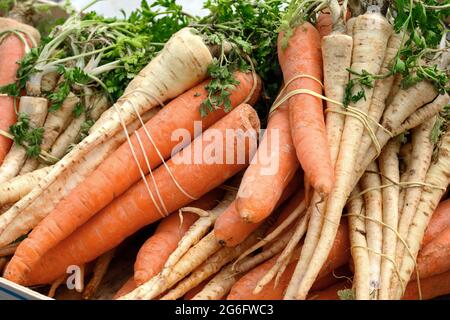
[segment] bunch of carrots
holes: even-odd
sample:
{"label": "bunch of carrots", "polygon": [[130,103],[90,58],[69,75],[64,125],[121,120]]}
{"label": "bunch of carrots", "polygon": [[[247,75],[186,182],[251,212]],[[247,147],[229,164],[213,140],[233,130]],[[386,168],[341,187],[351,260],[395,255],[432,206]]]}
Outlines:
{"label": "bunch of carrots", "polygon": [[[95,296],[120,248],[134,234],[145,234],[147,238],[137,253],[133,274],[113,297],[123,299],[429,299],[450,293],[450,206],[446,193],[450,179],[449,87],[448,82],[449,49],[445,26],[435,23],[448,15],[449,7],[434,3],[376,1],[299,0],[281,1],[212,0],[205,4],[212,14],[200,19],[185,14],[174,2],[164,14],[145,3],[126,20],[109,20],[92,13],[74,14],[50,33],[50,39],[39,45],[39,33],[30,26],[0,17],[0,56],[12,56],[0,60],[2,116],[0,122],[0,268],[4,278],[25,286],[50,285],[49,296],[54,296],[73,266],[80,267],[83,285],[78,289],[86,300]],[[134,24],[142,32],[133,43],[129,33]],[[60,148],[54,147],[62,136],[71,136]],[[145,227],[160,221],[150,233]],[[181,143],[173,136],[184,131]],[[81,121],[73,112],[80,111]]]}

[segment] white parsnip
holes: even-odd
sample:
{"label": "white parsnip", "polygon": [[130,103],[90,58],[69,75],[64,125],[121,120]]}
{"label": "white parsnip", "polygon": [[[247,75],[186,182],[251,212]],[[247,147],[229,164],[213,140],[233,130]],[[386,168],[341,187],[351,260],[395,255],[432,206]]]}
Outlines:
{"label": "white parsnip", "polygon": [[18,201],[32,190],[38,183],[42,178],[46,176],[51,169],[51,167],[47,167],[45,168],[39,169],[21,176],[17,176],[6,182],[0,184],[0,207],[6,204],[12,204]]}
{"label": "white parsnip", "polygon": [[[357,161],[357,157],[360,140],[363,134],[364,126],[356,117],[346,116],[344,129],[341,140],[339,154],[335,168],[335,182],[327,202],[321,234],[304,276],[300,279],[293,279],[299,283],[296,290],[295,299],[305,299],[328,255],[332,247],[342,213],[348,197],[353,189],[352,181],[354,168]],[[353,48],[351,69],[355,72],[360,73],[364,70],[373,74],[378,74],[383,62],[388,40],[392,32],[392,27],[386,19],[381,14],[374,12],[369,12],[356,18],[353,30]],[[368,113],[373,93],[373,88],[364,88],[366,99],[361,99],[352,106],[364,113]]]}
{"label": "white parsnip", "polygon": [[[79,103],[80,99],[71,92],[67,97],[62,104],[60,108],[55,111],[50,111],[48,114],[44,124],[44,130],[43,139],[41,145],[41,149],[44,151],[49,151],[49,150],[57,138],[69,123],[73,113],[75,106]],[[24,174],[33,171],[39,167],[39,163],[38,159],[34,158],[29,158],[25,163],[23,167],[20,172],[20,174]]]}
{"label": "white parsnip", "polygon": [[[190,28],[184,28],[172,36],[164,47],[145,69],[145,76],[138,76],[132,81],[133,85],[112,107],[102,114],[87,137],[69,152],[33,190],[10,210],[10,215],[14,217],[21,216],[28,220],[27,227],[19,231],[14,229],[18,224],[12,225],[7,238],[4,234],[0,234],[0,243],[8,240],[12,233],[20,235],[24,229],[32,228],[44,217],[49,213],[48,207],[52,208],[61,198],[60,187],[64,187],[64,195],[94,170],[98,162],[94,165],[90,162],[86,163],[88,154],[95,154],[97,159],[104,159],[110,149],[104,147],[105,142],[115,136],[123,129],[123,125],[130,125],[138,116],[158,107],[164,102],[177,96],[201,81],[207,77],[207,69],[213,58],[208,47],[204,42],[202,37]],[[40,212],[39,217],[34,217],[36,212]],[[0,232],[4,227],[0,223]],[[68,180],[70,187],[65,187]],[[78,165],[83,167],[81,173]]]}
{"label": "white parsnip", "polygon": [[398,201],[400,188],[399,183],[400,179],[398,154],[400,147],[400,140],[394,137],[386,146],[383,150],[378,160],[380,169],[382,176],[382,185],[385,186],[382,190],[383,206],[383,245],[381,265],[381,271],[380,286],[377,297],[381,300],[385,300],[389,299],[389,292],[391,277],[394,272],[398,268],[395,264],[395,257],[397,238],[397,234],[399,211]]}
{"label": "white parsnip", "polygon": [[[31,97],[21,97],[19,105],[19,112],[28,117],[31,130],[41,127],[45,120],[47,113],[47,100],[43,98]],[[13,143],[13,145],[0,167],[0,183],[5,182],[14,177],[19,173],[27,158],[27,151],[23,146]]]}

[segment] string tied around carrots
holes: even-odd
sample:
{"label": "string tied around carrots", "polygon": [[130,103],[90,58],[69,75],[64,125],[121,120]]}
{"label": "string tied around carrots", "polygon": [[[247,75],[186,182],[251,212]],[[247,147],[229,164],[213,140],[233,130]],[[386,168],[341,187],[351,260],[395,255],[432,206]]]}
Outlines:
{"label": "string tied around carrots", "polygon": [[307,74],[299,74],[291,79],[284,85],[270,110],[270,114],[274,111],[289,99],[294,96],[300,94],[308,94],[315,97],[332,103],[340,107],[339,108],[327,107],[326,112],[334,112],[354,117],[360,121],[368,132],[371,139],[377,151],[377,155],[381,155],[381,146],[374,131],[370,125],[369,122],[373,123],[392,138],[395,135],[366,113],[350,105],[346,106],[343,103],[327,97],[314,91],[307,89],[299,89],[293,90],[283,96],[284,91],[292,81],[302,78],[307,78],[315,81],[320,84],[323,89],[323,84],[319,79]]}

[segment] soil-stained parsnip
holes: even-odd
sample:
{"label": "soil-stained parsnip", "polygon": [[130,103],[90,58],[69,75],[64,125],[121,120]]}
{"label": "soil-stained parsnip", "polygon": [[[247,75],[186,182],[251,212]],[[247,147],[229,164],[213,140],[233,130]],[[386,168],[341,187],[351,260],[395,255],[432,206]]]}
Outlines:
{"label": "soil-stained parsnip", "polygon": [[[4,38],[0,41],[0,87],[14,83],[16,80],[16,76],[19,66],[18,62],[26,55],[26,45],[32,46],[32,43],[38,43],[40,39],[40,35],[38,31],[32,27],[18,22],[12,19],[0,17],[0,33],[16,30],[21,31],[20,35],[24,37],[25,41],[30,40],[34,40],[26,44],[15,33],[6,34]],[[10,126],[16,122],[15,102],[14,98],[0,95],[0,129],[7,132]],[[6,137],[0,135],[0,166],[12,145],[12,140]]]}
{"label": "soil-stained parsnip", "polygon": [[[152,236],[143,244],[138,253],[134,266],[134,275],[135,283],[139,285],[146,282],[161,271],[168,258],[177,247],[178,243],[183,237],[194,222],[197,220],[198,216],[195,212],[183,211],[182,213],[174,212],[162,220]],[[190,206],[204,210],[212,209],[216,204],[221,194],[221,189],[215,189],[208,193],[199,199],[190,204]]]}
{"label": "soil-stained parsnip", "polygon": [[171,290],[160,299],[165,300],[174,300],[180,298],[187,292],[199,284],[204,280],[215,274],[225,265],[240,255],[251,246],[258,241],[258,238],[264,234],[267,224],[262,225],[262,226],[236,247],[224,247],[216,253],[210,257],[199,267],[187,277],[178,283],[176,287]]}
{"label": "soil-stained parsnip", "polygon": [[[40,182],[38,186],[18,203],[13,209],[19,213],[31,214],[36,211],[30,208],[36,201],[44,200],[43,193],[48,194],[53,183],[58,183],[63,177],[67,177],[74,167],[85,161],[84,157],[98,146],[102,144],[117,133],[123,130],[123,126],[131,123],[137,118],[138,114],[142,114],[181,94],[206,78],[208,66],[212,63],[212,56],[209,49],[205,44],[201,36],[197,35],[191,28],[184,28],[172,36],[161,51],[149,64],[146,68],[146,76],[136,78],[134,82],[134,88],[116,102],[114,106],[104,113],[91,130],[91,134],[87,137],[67,154],[62,161],[58,162],[49,174]],[[86,167],[87,174],[91,173],[96,166],[90,167],[88,171]],[[45,205],[55,202],[46,200]]]}
{"label": "soil-stained parsnip", "polygon": [[[415,265],[415,260],[419,251],[421,242],[427,226],[434,211],[438,205],[441,198],[447,188],[450,181],[450,131],[447,131],[442,138],[437,157],[437,161],[430,166],[424,182],[433,186],[423,188],[420,201],[415,215],[412,221],[406,242],[410,250],[411,255],[405,255],[400,268],[400,273],[401,281],[406,284],[409,280]],[[403,294],[401,286],[393,287],[394,290],[392,298],[399,299]]]}
{"label": "soil-stained parsnip", "polygon": [[51,169],[51,167],[46,167],[23,175],[15,177],[4,183],[0,184],[0,206],[7,204],[11,204],[18,201],[32,190],[38,183],[42,178],[46,176]]}
{"label": "soil-stained parsnip", "polygon": [[400,139],[394,138],[384,148],[378,160],[380,171],[382,175],[382,184],[390,186],[382,188],[383,208],[383,248],[382,253],[380,287],[378,293],[378,300],[389,300],[389,292],[391,277],[395,270],[399,268],[395,263],[396,244],[398,239],[397,234],[399,215],[398,202],[400,186],[399,185],[400,178],[398,153],[400,148]]}
{"label": "soil-stained parsnip", "polygon": [[[23,202],[29,201],[28,195],[18,202],[0,217],[0,247],[4,246],[14,241],[21,236],[27,233],[37,225],[54,208],[56,204],[80,183],[85,180],[92,170],[98,166],[102,161],[119,147],[126,139],[126,134],[122,131],[117,134],[82,158],[83,161],[80,162],[72,168],[73,170],[66,171],[55,180],[43,195],[35,200],[25,212],[21,210]],[[131,134],[141,126],[140,120],[136,120],[127,127],[127,132]],[[145,113],[142,117],[143,121],[147,121],[157,113],[158,107]],[[50,175],[53,168],[49,173]]]}
{"label": "soil-stained parsnip", "polygon": [[[424,247],[420,250],[418,255],[417,262],[419,269],[419,276],[421,279],[445,272],[450,270],[450,228],[448,228],[443,231],[434,239],[428,245]],[[412,279],[416,278],[413,273]],[[432,224],[433,220],[429,223]]]}
{"label": "soil-stained parsnip", "polygon": [[[324,89],[326,97],[339,102],[343,101],[345,89],[349,79],[349,74],[347,69],[351,67],[351,61],[353,45],[353,40],[351,35],[344,34],[342,31],[342,26],[339,22],[339,18],[334,18],[335,22],[334,32],[322,38],[321,45],[322,49],[324,80]],[[296,269],[294,279],[300,279],[313,253],[320,234],[323,221],[323,215],[326,205],[326,201],[321,198],[320,194],[316,192],[313,196],[308,211],[310,218],[305,242],[302,248],[298,265]],[[339,109],[339,106],[327,101],[326,125],[327,137],[329,145],[331,162],[334,168],[338,156],[342,134],[344,127],[345,116],[340,113],[331,111],[334,109]],[[291,289],[299,284],[293,283]],[[335,11],[333,18],[336,14],[341,15]],[[354,21],[354,18],[348,21]]]}
{"label": "soil-stained parsnip", "polygon": [[[297,263],[298,253],[295,253],[292,260],[285,270],[280,279],[277,286],[274,286],[275,280],[272,280],[259,294],[254,294],[254,290],[256,285],[265,274],[271,269],[278,259],[278,255],[274,257],[251,270],[240,279],[236,283],[232,288],[230,293],[227,299],[232,300],[278,300],[282,299],[289,282],[291,278]],[[349,242],[347,221],[344,219],[340,226],[331,251],[326,263],[323,267],[319,275],[319,279],[330,273],[337,268],[347,263],[350,258],[350,246]]]}
{"label": "soil-stained parsnip", "polygon": [[291,136],[288,104],[286,102],[270,114],[267,127],[265,131],[264,136],[253,159],[242,180],[236,199],[236,207],[241,217],[246,221],[252,223],[257,223],[263,220],[272,213],[285,188],[292,178],[299,166]]}
{"label": "soil-stained parsnip", "polygon": [[[345,121],[344,130],[342,134],[340,149],[335,169],[335,175],[336,181],[328,198],[323,225],[320,237],[313,255],[302,279],[293,278],[293,283],[298,283],[295,295],[291,295],[286,298],[305,299],[332,246],[342,212],[348,197],[354,186],[352,182],[354,167],[356,163],[359,144],[365,127],[355,116],[347,115]],[[377,75],[380,70],[384,57],[388,40],[392,32],[392,27],[386,19],[379,13],[369,13],[356,17],[353,33],[354,44],[352,56],[352,71],[360,73],[364,70]],[[368,112],[373,92],[373,88],[364,88],[366,99],[361,99],[352,106],[364,113]]]}
{"label": "soil-stained parsnip", "polygon": [[353,191],[348,204],[350,245],[351,245],[351,252],[354,264],[354,269],[353,288],[356,300],[370,300],[372,292],[370,290],[370,265],[368,245],[366,238],[366,222],[365,220],[366,210],[364,206],[364,201],[361,195],[360,196],[361,190],[358,185]]}
{"label": "soil-stained parsnip", "polygon": [[288,40],[287,47],[283,46],[285,34],[281,32],[278,39],[278,57],[286,86],[285,95],[293,94],[289,99],[289,111],[291,134],[298,158],[308,180],[314,189],[323,194],[329,193],[334,180],[333,168],[331,163],[325,125],[322,100],[307,93],[295,93],[295,90],[309,90],[318,94],[322,94],[322,86],[320,82],[322,78],[322,61],[320,43],[320,35],[312,24],[305,22],[295,28]]}
{"label": "soil-stained parsnip", "polygon": [[405,120],[403,122],[400,126],[396,127],[394,133],[398,134],[413,128],[417,127],[425,121],[431,118],[436,115],[443,110],[444,106],[445,106],[449,103],[450,99],[449,95],[447,93],[441,94],[435,99],[431,102],[420,108]]}
{"label": "soil-stained parsnip", "polygon": [[[263,251],[251,257],[248,256],[242,260],[236,263],[237,260],[229,264],[213,277],[191,300],[219,300],[224,298],[228,294],[232,287],[241,276],[244,273],[252,269],[266,260],[281,252],[288,242],[294,231],[290,230],[278,238]],[[246,252],[247,252],[252,248],[248,248]],[[239,256],[244,256],[245,252]]]}
{"label": "soil-stained parsnip", "polygon": [[[69,235],[99,211],[124,192],[151,170],[155,168],[171,155],[180,144],[177,139],[173,139],[174,130],[183,130],[182,144],[189,143],[199,129],[205,130],[226,114],[223,110],[212,113],[202,119],[200,112],[201,105],[206,96],[205,82],[189,90],[174,100],[161,110],[155,117],[151,119],[130,138],[131,148],[128,141],[119,148],[67,196],[59,202],[52,212],[44,219],[28,238],[28,244],[43,254]],[[249,74],[240,73],[235,75],[241,82],[237,89],[232,91],[230,98],[234,108],[250,95],[253,84],[253,77]],[[189,133],[189,137],[185,138],[185,133]],[[164,204],[160,204],[156,207],[164,207]],[[46,235],[52,234],[51,239]],[[76,219],[69,219],[76,215]],[[256,95],[260,95],[258,89]],[[200,92],[200,96],[195,94]]]}
{"label": "soil-stained parsnip", "polygon": [[[81,227],[52,249],[48,254],[37,260],[38,253],[37,244],[41,244],[45,248],[50,248],[45,243],[49,241],[47,233],[30,247],[28,243],[33,243],[31,235],[26,239],[30,240],[15,255],[5,276],[26,282],[26,274],[31,271],[29,282],[45,283],[63,273],[68,265],[86,263],[118,245],[127,237],[143,227],[182,207],[218,186],[226,180],[247,166],[249,159],[256,150],[257,129],[259,129],[259,120],[255,110],[250,105],[242,104],[206,131],[191,144],[175,155],[167,162],[112,202]],[[232,161],[224,161],[229,158],[233,155]],[[71,221],[64,221],[69,227]],[[230,131],[234,134],[224,134]],[[215,160],[211,161],[213,154]],[[32,266],[37,263],[36,268]]]}
{"label": "soil-stained parsnip", "polygon": [[370,276],[369,283],[371,295],[375,300],[377,298],[380,280],[381,257],[379,253],[382,252],[382,225],[378,222],[383,221],[382,210],[382,198],[381,181],[378,166],[376,162],[372,162],[367,169],[360,182],[362,190],[367,190],[363,196],[365,203],[365,214],[367,218],[365,221],[365,225],[367,245],[369,249],[368,253],[370,266],[369,269]]}
{"label": "soil-stained parsnip", "polygon": [[50,155],[55,158],[60,159],[66,154],[70,146],[71,145],[76,143],[81,129],[82,124],[85,122],[86,118],[85,112],[77,118],[73,119],[64,131],[56,140],[49,151]]}
{"label": "soil-stained parsnip", "polygon": [[88,283],[85,287],[82,293],[82,297],[87,300],[92,298],[96,293],[100,285],[103,278],[107,272],[112,259],[114,258],[115,250],[113,249],[100,256],[97,260],[94,267],[92,276]]}
{"label": "soil-stained parsnip", "polygon": [[[19,107],[19,113],[20,113],[28,117],[30,128],[35,129],[41,127],[45,120],[47,113],[47,99],[34,97],[21,97]],[[0,167],[0,183],[6,182],[17,175],[26,160],[27,154],[27,150],[22,146],[14,143],[10,151],[9,151]]]}
{"label": "soil-stained parsnip", "polygon": [[[249,223],[243,220],[237,210],[234,201],[217,219],[214,226],[214,233],[219,242],[227,246],[232,247],[237,245],[243,241],[265,221],[257,223]],[[277,208],[294,193],[298,190],[302,177],[301,169],[297,171],[297,172],[286,187],[276,205],[275,209]]]}
{"label": "soil-stained parsnip", "polygon": [[[433,117],[412,131],[412,153],[410,157],[410,162],[406,173],[408,182],[413,183],[423,183],[430,165],[433,152],[433,144],[431,141],[431,132],[436,121],[436,117]],[[400,212],[398,228],[399,237],[402,239],[406,239],[411,222],[417,209],[422,191],[422,186],[419,185],[415,186],[405,186],[403,206],[399,208]],[[400,263],[405,253],[404,243],[399,239],[397,239],[396,256],[396,264]]]}
{"label": "soil-stained parsnip", "polygon": [[[55,111],[50,111],[48,114],[44,124],[44,132],[41,147],[42,151],[49,151],[49,150],[61,132],[65,129],[69,122],[72,117],[75,106],[79,103],[80,99],[71,92],[64,101],[59,109]],[[29,158],[25,163],[20,172],[20,174],[24,174],[35,170],[39,165],[38,159],[34,158]]]}

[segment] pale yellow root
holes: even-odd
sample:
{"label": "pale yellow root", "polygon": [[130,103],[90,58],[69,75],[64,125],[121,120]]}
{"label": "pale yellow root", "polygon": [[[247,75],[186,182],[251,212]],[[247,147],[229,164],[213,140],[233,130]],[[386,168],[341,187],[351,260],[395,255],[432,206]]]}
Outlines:
{"label": "pale yellow root", "polygon": [[356,21],[356,17],[351,17],[353,18],[348,19],[346,23],[346,35],[353,37],[353,33],[354,25]]}
{"label": "pale yellow root", "polygon": [[365,215],[369,218],[365,220],[365,225],[367,245],[369,249],[368,253],[370,266],[369,269],[370,275],[369,288],[372,298],[377,299],[380,280],[381,257],[379,253],[382,252],[382,225],[378,222],[382,221],[382,190],[380,189],[381,183],[378,166],[376,162],[372,162],[367,169],[360,182],[362,190],[371,190],[364,194],[365,208]]}
{"label": "pale yellow root", "polygon": [[[45,121],[44,126],[44,132],[41,147],[42,151],[49,151],[49,150],[57,138],[69,123],[73,113],[75,106],[79,103],[80,99],[71,92],[64,101],[59,109],[55,111],[49,112]],[[29,158],[25,163],[20,172],[20,174],[23,174],[34,171],[35,169],[39,167],[39,163],[38,159],[34,158]]]}
{"label": "pale yellow root", "polygon": [[387,144],[379,158],[379,165],[382,176],[382,185],[394,184],[393,185],[383,188],[382,192],[383,202],[383,249],[382,251],[383,257],[381,261],[381,271],[380,286],[377,297],[381,300],[389,299],[389,291],[391,278],[394,270],[399,268],[395,264],[395,257],[396,251],[398,219],[399,215],[398,207],[399,189],[399,182],[400,178],[398,153],[400,148],[400,142],[398,138],[394,138]]}
{"label": "pale yellow root", "polygon": [[[356,163],[359,145],[365,127],[356,117],[346,116],[344,130],[342,136],[339,154],[336,164],[335,173],[336,180],[327,202],[322,229],[319,240],[304,275],[301,279],[295,278],[291,280],[294,284],[298,283],[295,294],[285,297],[289,299],[305,299],[328,255],[332,247],[344,206],[353,188],[352,181],[354,168]],[[376,13],[367,13],[357,17],[353,30],[353,40],[354,46],[352,54],[352,70],[359,73],[363,70],[373,74],[378,74],[384,59],[388,40],[392,32],[392,27],[384,17]],[[355,103],[353,107],[364,113],[367,113],[372,99],[373,89],[364,87],[366,99],[362,99]]]}
{"label": "pale yellow root", "polygon": [[235,263],[236,263],[243,259],[260,248],[266,245],[275,239],[284,231],[295,221],[301,216],[305,213],[306,202],[304,199],[295,210],[293,210],[287,218],[269,234],[267,235],[246,251],[237,259]]}
{"label": "pale yellow root", "polygon": [[67,277],[66,273],[65,275],[63,275],[59,278],[57,279],[52,283],[48,293],[47,296],[51,298],[54,298],[56,291],[61,285],[62,284],[66,281]]}
{"label": "pale yellow root", "polygon": [[[48,181],[48,177],[56,170],[60,167],[60,162],[55,165],[52,169],[39,183],[37,187],[24,197],[0,217],[0,247],[4,246],[12,242],[32,229],[55,208],[56,204],[88,176],[100,163],[120,146],[126,140],[126,136],[124,132],[120,132],[85,156],[77,164],[61,174],[58,177],[47,189],[41,196],[32,201],[30,206],[24,211],[21,210],[36,195],[36,190]],[[137,120],[127,128],[130,134],[140,127],[140,122]],[[157,108],[145,114],[142,118],[149,119],[157,113]]]}
{"label": "pale yellow root", "polygon": [[[440,201],[450,181],[450,131],[447,131],[442,139],[438,154],[437,161],[431,165],[427,173],[425,181],[428,184],[433,185],[433,187],[424,187],[422,192],[420,201],[417,210],[410,227],[406,241],[412,255],[405,253],[400,269],[400,275],[403,284],[408,283],[415,267],[415,263],[425,231],[427,227],[432,215]],[[398,286],[392,290],[395,294],[390,298],[396,299],[400,299],[403,295],[404,286]]]}
{"label": "pale yellow root", "polygon": [[258,254],[250,257],[248,256],[237,263],[235,262],[229,264],[225,267],[213,278],[212,278],[198,294],[191,299],[193,300],[219,300],[224,298],[229,292],[234,284],[235,284],[242,274],[252,269],[263,262],[281,252],[288,242],[293,233],[293,229],[278,239],[265,250]]}
{"label": "pale yellow root", "polygon": [[[435,116],[412,131],[412,151],[410,164],[409,164],[407,173],[409,182],[422,183],[425,181],[426,175],[430,165],[433,152],[433,145],[431,141],[431,132],[437,119]],[[404,187],[404,201],[403,206],[399,206],[400,210],[400,216],[398,228],[399,237],[404,240],[406,239],[411,222],[416,212],[422,191],[422,187],[418,186]],[[397,239],[396,259],[395,260],[397,265],[399,265],[405,253],[404,243],[399,239]]]}
{"label": "pale yellow root", "polygon": [[265,227],[264,225],[235,247],[224,247],[210,257],[199,267],[195,270],[186,278],[179,282],[177,286],[171,290],[160,299],[162,300],[174,300],[181,297],[190,290],[212,275],[216,273],[225,265],[240,255],[251,246],[258,241],[258,238],[264,233]]}
{"label": "pale yellow root", "polygon": [[102,114],[111,106],[110,103],[105,95],[101,94],[102,95],[94,95],[94,96],[90,98],[90,103],[89,105],[91,106],[87,111],[89,115],[89,118],[95,121],[99,119]]}
{"label": "pale yellow root", "polygon": [[[338,101],[343,101],[345,89],[349,79],[349,74],[347,70],[351,65],[351,61],[353,44],[352,31],[347,35],[334,33],[322,39],[322,49],[324,72],[324,87],[326,97]],[[321,197],[318,193],[314,192],[308,210],[310,218],[304,246],[302,248],[299,260],[291,282],[287,290],[289,296],[294,295],[300,280],[303,276],[307,265],[311,258],[320,235],[323,222],[323,213],[326,207],[326,200]],[[326,115],[326,122],[327,134],[330,150],[331,163],[335,165],[338,156],[342,134],[344,129],[345,115],[334,112],[328,112]],[[351,18],[347,23],[347,28],[352,28],[356,18]],[[327,108],[339,108],[341,107],[327,101]]]}
{"label": "pale yellow root", "polygon": [[[433,105],[435,111],[431,113],[430,108],[427,108],[426,116],[421,117],[421,121],[417,125],[437,114],[446,104],[439,105],[440,109],[435,106],[438,99],[434,100],[437,96],[437,92],[433,85],[426,81],[421,81],[413,86],[399,91],[390,105],[386,109],[381,122],[381,125],[395,136],[396,136],[414,127],[409,125],[402,126],[406,119],[416,119],[415,115],[423,109],[425,104]],[[377,157],[377,150],[373,144],[364,152],[359,151],[363,156],[358,158],[357,164],[354,169],[355,172],[353,182],[353,186],[357,183],[369,164]],[[391,135],[381,128],[377,129],[376,138],[382,149],[391,138]],[[438,97],[440,102],[444,101]]]}
{"label": "pale yellow root", "polygon": [[4,17],[0,17],[0,32],[13,29],[21,32],[30,37],[32,41],[36,43],[36,44],[40,42],[41,36],[40,38],[40,33],[38,30],[31,26],[27,24],[19,22],[14,19]]}
{"label": "pale yellow root", "polygon": [[[35,128],[41,127],[45,120],[47,113],[47,100],[43,98],[31,97],[24,96],[20,98],[19,108],[19,112],[28,116],[30,123],[30,127],[34,129]],[[25,148],[15,143],[14,142],[10,151],[9,151],[0,167],[0,183],[3,183],[18,175],[27,157]]]}
{"label": "pale yellow root", "polygon": [[50,155],[57,159],[61,159],[65,155],[69,149],[70,145],[77,143],[77,139],[78,139],[82,124],[86,121],[86,117],[84,113],[77,118],[73,119],[61,135],[57,139],[49,151]]}
{"label": "pale yellow root", "polygon": [[397,127],[394,131],[394,133],[399,134],[406,131],[416,127],[425,121],[433,117],[443,110],[444,106],[446,106],[450,101],[449,95],[446,93],[440,95],[433,101],[420,108],[405,120],[403,121],[401,125]]}
{"label": "pale yellow root", "polygon": [[13,255],[14,255],[15,252],[20,243],[13,243],[15,244],[11,244],[0,249],[0,257],[8,256]]}
{"label": "pale yellow root", "polygon": [[186,253],[171,269],[167,277],[161,277],[161,273],[160,273],[128,294],[121,297],[120,299],[127,300],[132,300],[136,299],[143,300],[151,300],[163,293],[185,277],[204,262],[215,253],[220,250],[222,246],[220,245],[218,240],[214,237],[214,230],[209,233],[189,250]]}
{"label": "pale yellow root", "polygon": [[10,258],[2,257],[0,259],[0,274],[3,274],[3,270],[7,263],[8,263],[9,259]]}
{"label": "pale yellow root", "polygon": [[[369,122],[369,127],[376,132],[377,126],[385,110],[387,105],[385,102],[394,81],[394,75],[375,81],[375,84],[372,99],[369,109],[368,116],[371,120]],[[388,74],[392,63],[400,47],[401,41],[401,34],[393,34],[388,41],[386,52],[380,72],[380,74]],[[358,152],[357,159],[364,157],[367,150],[373,142],[368,130],[366,129],[363,134]]]}
{"label": "pale yellow root", "polygon": [[292,236],[290,240],[278,258],[273,266],[258,282],[254,290],[255,294],[259,293],[274,277],[276,277],[280,270],[284,269],[299,242],[306,232],[309,217],[307,214],[299,218],[298,223]]}
{"label": "pale yellow root", "polygon": [[357,186],[352,193],[351,198],[348,204],[349,235],[351,248],[351,253],[354,264],[353,289],[357,300],[370,300],[371,296],[370,279],[370,264],[368,250],[368,245],[366,238],[367,233],[366,228],[364,201],[360,195],[361,189]]}
{"label": "pale yellow root", "polygon": [[236,195],[236,191],[228,191],[225,195],[223,200],[214,208],[212,210],[208,210],[209,215],[205,217],[200,217],[189,229],[179,242],[177,247],[167,260],[161,272],[161,279],[167,278],[172,271],[173,267],[177,264],[186,252],[193,246],[200,241],[203,237],[214,224],[219,215],[225,211],[233,201]]}
{"label": "pale yellow root", "polygon": [[47,167],[45,168],[39,169],[21,176],[17,176],[6,182],[0,184],[0,207],[6,204],[12,204],[18,201],[32,190],[38,183],[42,178],[46,176],[51,169],[51,167]]}
{"label": "pale yellow root", "polygon": [[107,252],[98,258],[95,264],[92,277],[86,286],[83,292],[82,297],[87,300],[92,298],[95,294],[100,285],[103,278],[108,270],[110,263],[114,256],[115,251],[114,249]]}
{"label": "pale yellow root", "polygon": [[[127,94],[117,101],[115,105],[103,113],[92,129],[90,135],[71,150],[31,192],[14,206],[10,215],[14,217],[22,214],[27,218],[26,227],[19,231],[14,229],[22,224],[15,224],[8,237],[9,239],[12,233],[21,235],[23,229],[29,229],[35,226],[54,206],[61,198],[67,194],[67,189],[71,189],[95,169],[98,163],[86,163],[89,154],[99,154],[99,149],[104,149],[104,143],[123,130],[123,125],[130,125],[137,117],[159,106],[165,101],[172,99],[206,78],[208,67],[211,63],[213,58],[208,48],[201,37],[193,33],[191,28],[184,28],[172,36],[161,51],[150,63],[145,69],[149,70],[147,77],[138,76],[133,80],[135,84],[133,90],[129,90]],[[0,243],[7,241],[6,236],[0,235]],[[78,165],[83,167],[83,172],[79,173]],[[0,222],[0,232],[4,227]],[[66,183],[62,182],[69,177],[71,177]],[[103,152],[100,158],[107,156]],[[58,190],[64,186],[62,193]],[[72,173],[76,174],[72,180]],[[70,187],[66,187],[68,181]],[[34,215],[39,212],[35,218]]]}

